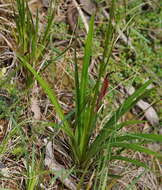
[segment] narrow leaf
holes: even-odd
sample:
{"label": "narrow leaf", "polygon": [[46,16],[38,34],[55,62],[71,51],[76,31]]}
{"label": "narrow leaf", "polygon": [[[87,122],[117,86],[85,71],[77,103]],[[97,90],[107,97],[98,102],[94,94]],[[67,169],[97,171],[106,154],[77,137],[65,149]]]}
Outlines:
{"label": "narrow leaf", "polygon": [[17,55],[21,61],[24,66],[32,73],[43,89],[46,93],[49,98],[54,106],[57,113],[61,121],[62,119],[64,122],[63,126],[65,127],[61,128],[65,131],[68,136],[73,137],[73,132],[69,125],[69,124],[65,118],[65,117],[58,101],[56,96],[54,92],[50,87],[46,81],[41,77],[27,61],[21,57],[22,56]]}
{"label": "narrow leaf", "polygon": [[162,135],[156,134],[145,134],[131,133],[129,134],[128,132],[128,134],[118,137],[115,139],[116,141],[131,140],[136,139],[148,141],[155,142],[162,142]]}
{"label": "narrow leaf", "polygon": [[89,30],[86,42],[85,44],[84,55],[83,65],[81,77],[81,87],[80,91],[81,95],[81,104],[83,103],[86,95],[88,82],[88,70],[89,66],[92,53],[92,43],[93,35],[94,21],[95,17],[94,14],[91,18],[90,23]]}
{"label": "narrow leaf", "polygon": [[112,155],[111,160],[121,160],[132,163],[133,164],[137,166],[140,166],[141,168],[141,166],[148,169],[148,167],[145,163],[138,161],[140,160],[132,159],[127,157],[119,156],[113,156]]}
{"label": "narrow leaf", "polygon": [[99,134],[96,138],[94,142],[91,144],[90,149],[91,150],[86,153],[90,156],[88,157],[90,157],[94,155],[100,150],[101,146],[105,140],[109,137],[109,129],[116,130],[116,126],[119,119],[135,105],[143,96],[147,92],[149,92],[146,90],[147,86],[151,83],[151,81],[147,81],[142,87],[135,91],[132,95],[128,97],[125,101],[117,110],[110,119],[104,126],[102,130],[101,130]]}
{"label": "narrow leaf", "polygon": [[158,157],[162,157],[162,153],[158,153],[151,150],[145,147],[141,146],[137,144],[133,144],[132,142],[132,144],[128,143],[114,142],[109,144],[111,145],[109,146],[118,147],[123,147],[124,148],[133,150],[148,154],[148,155],[152,155]]}

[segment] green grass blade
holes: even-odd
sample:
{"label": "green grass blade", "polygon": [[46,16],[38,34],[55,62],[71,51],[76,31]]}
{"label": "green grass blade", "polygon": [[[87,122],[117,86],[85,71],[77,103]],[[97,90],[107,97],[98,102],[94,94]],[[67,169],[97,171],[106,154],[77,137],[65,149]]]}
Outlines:
{"label": "green grass blade", "polygon": [[143,96],[148,91],[146,90],[147,86],[151,83],[151,81],[147,81],[142,87],[135,91],[132,95],[128,97],[125,101],[118,109],[113,115],[107,123],[106,123],[101,131],[92,144],[90,148],[90,150],[87,154],[91,155],[92,156],[96,154],[100,149],[100,148],[104,141],[108,138],[109,134],[109,129],[111,129],[115,130],[116,128],[116,124],[119,119],[120,118],[134,106]]}
{"label": "green grass blade", "polygon": [[[144,122],[145,121],[136,120],[132,120],[130,121],[122,122],[122,123],[114,125],[114,128],[111,128],[111,127],[106,130],[106,134],[105,132],[103,138],[104,140],[106,137],[107,141],[106,139],[107,142],[113,141],[113,135],[120,130],[125,126],[130,125],[140,124]],[[97,147],[95,148],[90,150],[88,154],[87,155],[87,160],[91,158],[91,156],[97,154],[97,151],[99,150],[103,150],[101,149],[105,148],[105,144],[103,143],[95,146]],[[118,137],[114,137],[115,141]],[[97,149],[98,147],[98,150]]]}
{"label": "green grass blade", "polygon": [[89,66],[92,53],[92,46],[93,32],[95,15],[94,14],[91,18],[90,22],[88,35],[87,38],[85,45],[84,53],[83,66],[81,76],[80,92],[81,96],[81,103],[82,105],[84,101],[86,96],[87,91],[88,79],[88,70]]}
{"label": "green grass blade", "polygon": [[135,125],[144,123],[146,121],[136,120],[129,120],[131,121],[126,121],[118,124],[113,126],[115,127],[113,128],[111,128],[111,127],[107,129],[107,132],[109,133],[109,137],[112,133],[112,132],[116,132],[120,130],[124,127],[130,125]]}
{"label": "green grass blade", "polygon": [[43,89],[46,93],[49,98],[54,106],[55,109],[60,119],[60,120],[64,120],[64,124],[63,125],[64,127],[62,128],[67,135],[71,137],[73,137],[73,132],[69,125],[69,124],[65,118],[65,117],[58,101],[56,96],[54,92],[50,87],[46,81],[41,77],[27,61],[21,57],[22,56],[17,55],[18,57],[21,61],[24,66],[32,73]]}
{"label": "green grass blade", "polygon": [[132,142],[132,144],[128,143],[114,142],[109,144],[114,147],[120,147],[133,150],[148,154],[148,155],[152,155],[156,157],[162,157],[162,153],[158,153],[151,150],[145,147],[141,146],[137,144],[133,144]]}
{"label": "green grass blade", "polygon": [[[110,17],[108,26],[106,30],[106,35],[104,47],[103,58],[103,62],[105,62],[105,59],[109,53],[108,52],[110,47],[111,39],[112,41],[113,30],[113,26],[112,22],[114,21],[115,5],[115,1],[113,0],[111,2]],[[107,60],[106,61],[107,63]]]}
{"label": "green grass blade", "polygon": [[34,190],[38,182],[38,176],[36,176],[36,165],[35,161],[36,163],[35,158],[35,148],[33,145],[32,151],[32,155],[31,166],[30,164],[28,168],[28,172],[27,187],[28,185],[27,190]]}
{"label": "green grass blade", "polygon": [[[47,40],[48,40],[51,27],[53,23],[54,17],[55,12],[53,10],[52,12],[52,8],[51,9],[49,12],[47,24],[46,28],[44,32],[44,34],[42,39],[42,43],[44,46]],[[52,7],[52,4],[51,6]]]}
{"label": "green grass blade", "polygon": [[67,51],[72,47],[70,46],[66,47],[62,52],[57,52],[58,55],[51,60],[51,62],[46,63],[42,66],[41,71],[45,70],[49,65],[59,60],[66,52]]}
{"label": "green grass blade", "polygon": [[156,134],[145,134],[131,133],[129,134],[130,133],[126,134],[126,135],[115,138],[116,141],[121,141],[128,140],[126,141],[136,139],[154,142],[162,142],[162,135]]}
{"label": "green grass blade", "polygon": [[17,129],[16,128],[12,128],[14,129],[10,130],[6,137],[1,141],[0,148],[0,155],[2,155],[8,152],[9,152],[10,148],[8,145],[8,143],[10,140],[10,138],[11,140],[13,136],[17,134]]}
{"label": "green grass blade", "polygon": [[111,118],[105,125],[103,128],[106,128],[113,127],[113,126],[119,119],[124,114],[130,110],[139,100],[144,95],[150,91],[146,89],[151,83],[151,81],[147,81],[142,87],[135,91],[132,95],[128,97],[125,101],[118,109]]}
{"label": "green grass blade", "polygon": [[39,25],[39,18],[38,11],[37,9],[36,19],[36,23],[34,24],[32,17],[31,15],[31,17],[32,23],[33,21],[33,25],[34,29],[33,27],[34,31],[32,36],[31,37],[32,42],[31,40],[31,47],[32,45],[31,50],[31,58],[34,58],[36,60],[39,55],[37,55],[37,52],[39,48],[38,47],[38,41],[39,33],[38,35]]}
{"label": "green grass blade", "polygon": [[134,186],[138,181],[146,172],[147,170],[145,168],[145,170],[141,172],[142,173],[138,175],[131,183],[125,190],[130,190],[134,189]]}
{"label": "green grass blade", "polygon": [[[88,146],[88,144],[91,133],[92,135],[91,130],[91,128],[93,120],[91,120],[91,116],[90,117],[91,112],[89,111],[91,111],[91,107],[88,107],[86,110],[84,118],[84,126],[81,136],[80,144],[78,145],[80,145],[80,149],[82,153],[82,160],[86,159],[86,154],[85,156]],[[95,114],[94,117],[92,119],[96,120],[95,119]]]}
{"label": "green grass blade", "polygon": [[121,160],[132,163],[133,164],[137,166],[147,168],[148,170],[148,166],[144,163],[139,161],[140,160],[132,159],[127,157],[119,156],[111,156],[111,160]]}
{"label": "green grass blade", "polygon": [[[110,17],[108,25],[106,29],[106,32],[104,46],[104,50],[101,62],[99,66],[99,71],[98,76],[94,89],[94,95],[92,103],[92,104],[94,108],[94,104],[96,104],[99,92],[100,85],[101,83],[101,79],[104,75],[106,71],[106,67],[108,64],[109,60],[111,56],[112,51],[114,44],[114,28],[112,22],[113,22],[115,18],[114,19],[115,7],[115,1],[113,0],[111,1],[110,16]],[[94,111],[93,113],[90,115],[93,115]]]}
{"label": "green grass blade", "polygon": [[[85,44],[84,54],[83,63],[81,74],[80,85],[79,83],[78,74],[76,70],[75,75],[76,73],[75,79],[78,81],[75,81],[77,86],[76,85],[77,90],[76,95],[77,100],[76,101],[77,105],[78,119],[79,125],[77,125],[76,136],[79,147],[81,154],[85,154],[84,148],[85,149],[87,148],[85,144],[86,144],[85,140],[85,136],[87,132],[87,122],[85,126],[85,122],[86,118],[88,123],[89,119],[87,116],[87,115],[89,111],[89,106],[85,104],[88,90],[89,79],[88,74],[88,69],[90,64],[90,60],[92,55],[92,44],[94,27],[94,23],[95,15],[92,15],[89,26],[89,29],[87,37]],[[77,67],[75,68],[77,69]]]}
{"label": "green grass blade", "polygon": [[96,83],[94,88],[93,97],[91,109],[90,119],[90,123],[92,123],[91,121],[94,114],[95,116],[95,106],[97,106],[97,101],[100,91],[99,93],[99,89],[101,84],[101,79],[104,75],[106,71],[106,67],[108,64],[110,58],[114,43],[113,44],[114,39],[113,41],[114,28],[112,23],[114,20],[115,5],[115,1],[113,0],[112,1],[110,11],[110,18],[109,23],[106,29],[106,32],[104,46],[104,50],[101,62],[99,65],[99,71]]}
{"label": "green grass blade", "polygon": [[78,67],[77,62],[76,47],[76,42],[75,44],[75,53],[74,57],[75,61],[74,59],[75,69],[75,94],[76,110],[76,127],[75,134],[77,143],[79,144],[79,140],[81,137],[80,138],[81,132],[81,123],[80,118],[81,120],[80,116],[81,112],[80,101],[80,89],[79,78]]}

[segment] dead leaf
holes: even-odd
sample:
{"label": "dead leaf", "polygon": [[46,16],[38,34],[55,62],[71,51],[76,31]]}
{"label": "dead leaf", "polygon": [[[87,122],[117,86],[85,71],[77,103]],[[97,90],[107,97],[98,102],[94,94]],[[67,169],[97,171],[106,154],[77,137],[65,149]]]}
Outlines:
{"label": "dead leaf", "polygon": [[[152,126],[155,126],[159,124],[159,118],[154,108],[148,103],[142,100],[138,101],[136,105],[143,111],[144,111],[144,114],[146,118]],[[134,93],[135,92],[135,88],[132,86],[127,87],[125,88],[128,95],[130,95]],[[150,85],[149,89],[151,87]]]}
{"label": "dead leaf", "polygon": [[42,1],[38,0],[32,0],[28,2],[28,5],[30,10],[32,14],[35,14],[38,8],[39,9],[43,7]]}
{"label": "dead leaf", "polygon": [[42,0],[42,3],[45,8],[48,8],[50,4],[50,0]]}
{"label": "dead leaf", "polygon": [[79,14],[82,20],[82,23],[83,21],[87,34],[89,30],[89,27],[86,17],[81,8],[76,0],[73,0],[73,3],[75,7],[76,7]]}
{"label": "dead leaf", "polygon": [[161,151],[161,147],[160,144],[156,143],[150,143],[149,145],[148,143],[148,148],[156,152],[160,152]]}
{"label": "dead leaf", "polygon": [[76,7],[72,5],[69,5],[67,12],[67,21],[70,27],[70,30],[73,32],[75,29],[78,19],[78,12]]}
{"label": "dead leaf", "polygon": [[55,172],[62,172],[62,176],[60,176],[58,177],[61,182],[67,187],[71,190],[77,190],[76,185],[71,181],[73,180],[66,171],[64,167],[61,165],[55,160],[53,151],[52,146],[52,142],[48,142],[46,146],[46,150],[45,163],[45,167],[46,165],[49,169],[54,171]]}
{"label": "dead leaf", "polygon": [[32,91],[31,106],[31,110],[34,114],[33,118],[36,120],[40,120],[41,118],[41,112],[39,104],[38,99],[39,90],[37,84],[35,84]]}
{"label": "dead leaf", "polygon": [[90,15],[91,15],[95,12],[97,7],[94,1],[90,0],[79,0],[81,7],[84,11]]}
{"label": "dead leaf", "polygon": [[5,177],[10,177],[9,170],[5,165],[5,163],[4,165],[1,161],[0,164],[0,174]]}
{"label": "dead leaf", "polygon": [[32,102],[31,106],[31,110],[34,114],[33,118],[36,120],[40,120],[41,118],[41,114],[40,107],[39,107],[37,98],[33,97],[31,100],[31,104]]}
{"label": "dead leaf", "polygon": [[2,141],[6,133],[8,125],[8,123],[5,119],[1,119],[0,122],[0,143]]}
{"label": "dead leaf", "polygon": [[153,107],[148,103],[142,100],[141,99],[138,103],[137,101],[137,106],[143,110],[144,112],[144,114],[146,118],[152,126],[155,126],[159,124],[159,119],[157,114]]}

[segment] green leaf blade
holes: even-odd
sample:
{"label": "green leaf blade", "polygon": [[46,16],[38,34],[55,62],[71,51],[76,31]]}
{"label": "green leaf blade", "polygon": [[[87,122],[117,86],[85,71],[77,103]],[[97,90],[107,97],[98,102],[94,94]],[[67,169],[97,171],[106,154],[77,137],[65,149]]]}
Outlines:
{"label": "green leaf blade", "polygon": [[111,156],[111,160],[120,160],[124,161],[129,162],[137,166],[146,168],[147,170],[148,168],[148,166],[144,163],[138,160],[126,157],[122,156]]}
{"label": "green leaf blade", "polygon": [[115,131],[116,129],[117,123],[119,119],[135,105],[146,93],[147,92],[146,88],[150,85],[151,81],[148,81],[144,84],[130,96],[125,100],[125,101],[117,110],[112,116],[109,121],[105,124],[103,128],[100,132],[99,134],[91,145],[90,147],[90,151],[86,153],[88,157],[94,156],[97,152],[99,152],[101,146],[109,136],[110,130],[110,129]]}
{"label": "green leaf blade", "polygon": [[92,53],[92,44],[93,40],[92,40],[93,38],[94,24],[95,15],[92,15],[90,22],[88,35],[87,38],[84,51],[83,68],[82,67],[81,80],[80,90],[81,98],[81,103],[82,105],[85,99],[87,89],[88,81],[88,70],[89,66]]}
{"label": "green leaf blade", "polygon": [[156,157],[162,157],[162,154],[157,152],[155,152],[145,147],[141,146],[140,145],[131,143],[132,144],[128,143],[114,142],[109,144],[111,145],[109,146],[116,147],[120,147],[133,150],[136,151],[148,154],[148,155],[152,155]]}

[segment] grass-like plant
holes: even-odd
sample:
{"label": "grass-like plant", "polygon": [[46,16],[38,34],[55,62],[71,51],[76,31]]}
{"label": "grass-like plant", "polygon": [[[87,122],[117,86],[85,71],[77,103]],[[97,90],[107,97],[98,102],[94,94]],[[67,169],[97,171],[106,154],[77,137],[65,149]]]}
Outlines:
{"label": "grass-like plant", "polygon": [[[162,154],[151,150],[141,145],[151,142],[162,142],[162,135],[153,134],[129,133],[124,135],[120,135],[119,131],[124,127],[128,125],[141,123],[141,121],[133,121],[119,122],[120,118],[134,106],[142,98],[150,92],[150,90],[146,88],[150,85],[151,81],[148,81],[138,89],[122,103],[120,107],[116,110],[105,124],[96,137],[92,137],[97,126],[98,117],[100,116],[99,108],[108,87],[108,82],[107,65],[108,65],[115,39],[114,34],[115,26],[113,25],[115,8],[114,7],[114,0],[112,0],[110,19],[106,32],[103,56],[98,69],[98,75],[94,85],[90,85],[89,73],[88,72],[92,54],[94,23],[95,16],[93,15],[91,18],[89,26],[89,30],[85,44],[83,63],[81,73],[79,71],[77,63],[77,58],[75,54],[75,104],[75,108],[73,111],[75,117],[73,122],[65,116],[60,104],[54,91],[50,87],[48,83],[44,80],[34,67],[34,65],[29,62],[28,56],[22,56],[18,54],[18,58],[25,68],[32,73],[51,101],[58,116],[61,121],[61,129],[67,136],[69,145],[71,148],[71,155],[73,158],[75,164],[79,167],[84,168],[88,168],[92,163],[96,164],[100,156],[105,149],[109,151],[109,160],[123,160],[134,164],[138,166],[147,167],[145,164],[137,160],[122,156],[121,153],[124,150],[129,149],[158,157],[162,157]],[[33,45],[34,51],[35,53],[38,46]],[[36,29],[38,33],[38,24],[36,20]],[[32,44],[35,44],[37,38],[36,36]],[[20,28],[21,22],[16,26]],[[30,57],[34,52],[30,52]]]}
{"label": "grass-like plant", "polygon": [[[16,30],[13,30],[13,32],[17,46],[16,49],[17,54],[22,57],[26,57],[25,58],[35,69],[38,67],[38,63],[42,60],[43,56],[44,55],[49,42],[50,32],[51,27],[53,22],[54,12],[53,8],[52,7],[52,0],[51,3],[51,7],[48,12],[47,19],[47,23],[45,27],[43,25],[43,31],[40,31],[40,21],[39,17],[38,10],[37,11],[34,19],[29,7],[28,2],[27,0],[16,0],[16,6],[13,4],[14,15],[16,26]],[[32,77],[28,71],[26,69],[26,79],[28,85],[32,82]],[[14,6],[17,7],[15,9]]]}

